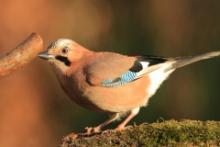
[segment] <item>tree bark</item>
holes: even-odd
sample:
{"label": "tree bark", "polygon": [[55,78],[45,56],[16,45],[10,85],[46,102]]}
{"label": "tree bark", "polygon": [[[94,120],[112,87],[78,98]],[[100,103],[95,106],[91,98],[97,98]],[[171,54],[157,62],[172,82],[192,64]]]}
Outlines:
{"label": "tree bark", "polygon": [[37,54],[43,50],[43,41],[41,37],[37,34],[36,33],[32,33],[28,38],[21,43],[14,49],[12,50],[8,53],[0,58],[0,77],[5,76],[9,74],[14,71],[19,69],[26,65],[26,64],[30,62],[35,58],[36,58]]}

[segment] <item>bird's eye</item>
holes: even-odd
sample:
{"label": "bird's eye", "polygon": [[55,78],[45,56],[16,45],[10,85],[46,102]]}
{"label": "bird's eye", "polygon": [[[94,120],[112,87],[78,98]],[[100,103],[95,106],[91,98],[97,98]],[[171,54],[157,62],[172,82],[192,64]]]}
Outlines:
{"label": "bird's eye", "polygon": [[69,50],[68,47],[65,47],[61,50],[63,54],[67,54]]}

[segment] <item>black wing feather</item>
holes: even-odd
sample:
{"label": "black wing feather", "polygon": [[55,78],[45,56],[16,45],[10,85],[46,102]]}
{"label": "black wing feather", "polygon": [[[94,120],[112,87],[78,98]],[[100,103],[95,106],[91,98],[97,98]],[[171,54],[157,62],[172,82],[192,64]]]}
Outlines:
{"label": "black wing feather", "polygon": [[107,79],[103,81],[102,81],[101,85],[105,87],[114,87],[123,85],[129,83],[138,79],[142,76],[143,76],[141,72],[144,68],[144,66],[142,62],[145,62],[149,65],[146,68],[150,66],[166,62],[167,60],[166,58],[162,57],[155,56],[151,56],[147,55],[148,56],[138,56],[136,61],[135,61],[133,65],[129,70],[118,77],[117,77],[114,79]]}
{"label": "black wing feather", "polygon": [[164,57],[149,55],[145,55],[143,56],[137,56],[137,59],[134,64],[129,70],[133,72],[138,72],[142,70],[143,68],[142,64],[139,62],[147,62],[150,64],[147,66],[150,66],[166,62],[167,60],[168,62],[168,59]]}

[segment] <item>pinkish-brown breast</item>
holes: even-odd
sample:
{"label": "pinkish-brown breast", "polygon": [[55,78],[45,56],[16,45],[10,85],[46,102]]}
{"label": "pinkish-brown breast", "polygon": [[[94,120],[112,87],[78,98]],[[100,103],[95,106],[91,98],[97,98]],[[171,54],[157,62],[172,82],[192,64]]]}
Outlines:
{"label": "pinkish-brown breast", "polygon": [[95,105],[101,109],[105,111],[116,112],[122,112],[130,110],[138,107],[145,106],[147,103],[149,98],[148,97],[148,88],[150,84],[150,79],[146,76],[127,84],[120,86],[112,88],[102,87],[94,86],[96,87],[90,87],[85,91],[85,95],[88,99],[90,101]]}
{"label": "pinkish-brown breast", "polygon": [[148,95],[147,90],[150,84],[150,79],[146,76],[143,77],[137,80],[121,86],[113,87],[103,87],[98,84],[103,80],[115,78],[119,76],[123,73],[128,71],[131,66],[132,68],[135,58],[121,55],[113,53],[103,53],[101,54],[99,53],[94,56],[88,57],[80,62],[75,66],[71,72],[67,77],[63,78],[62,83],[64,89],[71,98],[75,102],[83,107],[97,111],[118,112],[122,112],[146,105],[148,101]]}

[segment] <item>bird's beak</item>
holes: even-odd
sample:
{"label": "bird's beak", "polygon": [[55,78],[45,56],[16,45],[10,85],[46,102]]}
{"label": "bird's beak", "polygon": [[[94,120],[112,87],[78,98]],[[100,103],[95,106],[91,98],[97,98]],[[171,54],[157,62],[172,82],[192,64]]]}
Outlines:
{"label": "bird's beak", "polygon": [[42,52],[38,54],[38,58],[39,57],[42,59],[47,60],[51,60],[55,59],[55,56],[53,55],[48,54],[48,52],[46,51],[44,52]]}

